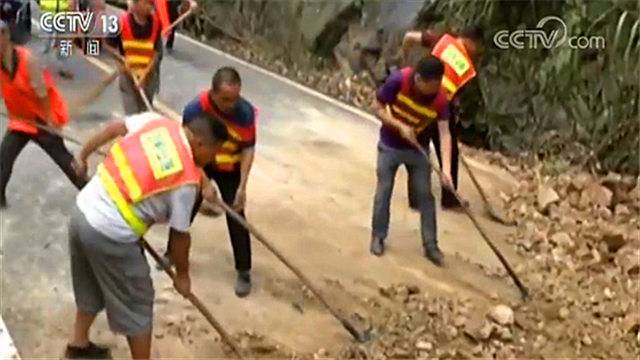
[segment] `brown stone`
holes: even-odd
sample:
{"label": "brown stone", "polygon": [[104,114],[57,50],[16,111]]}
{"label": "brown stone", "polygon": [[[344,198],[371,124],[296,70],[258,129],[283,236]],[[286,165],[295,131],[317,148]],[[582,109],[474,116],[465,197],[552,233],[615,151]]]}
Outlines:
{"label": "brown stone", "polygon": [[558,246],[564,248],[573,248],[575,245],[574,241],[571,238],[566,232],[557,232],[551,236],[550,240]]}
{"label": "brown stone", "polygon": [[501,325],[510,325],[514,323],[514,313],[512,309],[506,305],[502,304],[496,306],[492,308],[488,314],[488,317],[497,323]]}
{"label": "brown stone", "polygon": [[615,215],[621,217],[625,218],[629,216],[631,213],[629,209],[626,205],[622,204],[618,204],[615,206],[614,213]]}
{"label": "brown stone", "polygon": [[594,205],[598,205],[602,207],[607,207],[611,206],[611,203],[613,194],[611,190],[595,182],[590,184],[582,191],[581,196],[580,204],[584,206],[589,204]]}
{"label": "brown stone", "polygon": [[550,184],[545,184],[538,188],[537,196],[537,200],[538,210],[544,213],[548,210],[549,205],[556,202],[560,200],[559,196]]}
{"label": "brown stone", "polygon": [[579,191],[583,189],[587,186],[587,184],[591,182],[591,178],[592,179],[590,175],[586,173],[580,173],[572,178],[571,184],[572,188]]}
{"label": "brown stone", "polygon": [[602,240],[606,245],[609,252],[614,253],[624,246],[626,242],[626,238],[623,232],[619,229],[608,229],[602,236]]}

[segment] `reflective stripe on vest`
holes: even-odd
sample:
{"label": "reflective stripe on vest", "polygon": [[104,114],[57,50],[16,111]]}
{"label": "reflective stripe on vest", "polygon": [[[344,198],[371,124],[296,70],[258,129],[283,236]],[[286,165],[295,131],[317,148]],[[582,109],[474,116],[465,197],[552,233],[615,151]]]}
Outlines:
{"label": "reflective stripe on vest", "polygon": [[69,11],[70,9],[70,0],[40,0],[40,8],[42,12],[49,12],[53,13]]}
{"label": "reflective stripe on vest", "polygon": [[411,89],[411,77],[413,76],[414,72],[412,68],[405,68],[401,70],[402,79],[402,83],[400,91],[397,96],[395,101],[390,105],[393,116],[420,132],[437,119],[438,113],[431,107],[418,104],[410,97]]}
{"label": "reflective stripe on vest", "polygon": [[113,145],[108,155],[98,169],[98,176],[110,197],[124,220],[137,235],[143,235],[149,227],[136,213],[134,209],[135,204],[151,196],[188,184],[198,184],[200,180],[200,172],[194,163],[188,142],[180,124],[174,121],[160,118],[153,120],[134,133],[128,135],[119,142]]}
{"label": "reflective stripe on vest", "polygon": [[[207,90],[199,94],[200,103],[204,111],[205,111],[215,116],[216,118],[221,119],[226,126],[229,134],[229,139],[223,143],[221,147],[217,152],[215,156],[215,166],[218,170],[225,171],[233,171],[237,165],[241,160],[240,146],[239,145],[243,138],[240,133],[241,129],[235,127],[232,123],[225,119],[222,115],[217,113],[210,101]],[[254,108],[254,117],[257,113],[257,109]]]}
{"label": "reflective stripe on vest", "polygon": [[124,13],[120,18],[122,32],[121,33],[122,44],[124,52],[124,56],[128,64],[132,71],[136,76],[141,77],[146,69],[153,60],[155,53],[155,45],[159,29],[159,21],[156,16],[152,16],[152,26],[151,35],[145,39],[136,38],[133,33],[130,13]]}
{"label": "reflective stripe on vest", "polygon": [[[17,67],[15,75],[13,78],[3,70],[0,70],[0,85],[9,117],[8,128],[11,130],[34,135],[38,133],[38,130],[32,123],[36,121],[41,121],[46,118],[46,113],[31,82],[31,78],[28,65],[31,60],[31,51],[25,47],[17,46],[15,50],[17,54]],[[61,94],[56,87],[53,78],[48,70],[44,69],[42,74],[43,75],[54,123],[61,127],[67,124],[68,120],[68,114],[67,107]]]}
{"label": "reflective stripe on vest", "polygon": [[135,212],[133,205],[127,201],[119,189],[115,181],[106,169],[104,164],[100,164],[97,170],[97,174],[109,196],[116,206],[119,212],[125,221],[136,235],[142,236],[146,233],[148,226]]}
{"label": "reflective stripe on vest", "polygon": [[443,62],[445,66],[445,73],[443,77],[442,86],[446,89],[448,99],[451,100],[458,90],[464,86],[465,84],[476,76],[476,72],[473,63],[462,42],[458,39],[448,34],[444,34],[433,48],[432,54]]}

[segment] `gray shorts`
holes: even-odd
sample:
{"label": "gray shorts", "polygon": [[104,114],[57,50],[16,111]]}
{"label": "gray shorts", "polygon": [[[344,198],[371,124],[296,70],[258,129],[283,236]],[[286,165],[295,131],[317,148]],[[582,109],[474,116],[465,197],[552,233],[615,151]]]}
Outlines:
{"label": "gray shorts", "polygon": [[78,309],[87,313],[96,314],[105,308],[111,330],[128,336],[150,333],[152,328],[154,292],[149,266],[140,245],[136,243],[118,243],[103,235],[92,227],[78,208],[74,205],[69,226],[69,244],[74,295]]}

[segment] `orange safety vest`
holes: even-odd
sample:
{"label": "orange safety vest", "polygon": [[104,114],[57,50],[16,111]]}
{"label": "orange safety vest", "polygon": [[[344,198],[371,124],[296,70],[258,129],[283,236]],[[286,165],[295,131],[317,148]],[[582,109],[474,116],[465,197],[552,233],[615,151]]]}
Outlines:
{"label": "orange safety vest", "polygon": [[155,11],[162,27],[163,31],[168,28],[171,24],[171,20],[169,15],[168,6],[168,0],[154,0]]}
{"label": "orange safety vest", "polygon": [[132,20],[129,11],[120,16],[121,30],[121,38],[124,51],[124,56],[129,67],[136,76],[141,77],[145,70],[153,60],[155,53],[155,45],[157,38],[160,25],[160,21],[157,16],[152,15],[152,29],[150,37],[143,39],[139,39],[134,36],[131,22]]}
{"label": "orange safety vest", "polygon": [[[217,170],[224,171],[234,171],[241,160],[241,153],[240,144],[243,140],[254,136],[255,129],[255,125],[248,127],[243,127],[233,123],[224,117],[226,116],[218,112],[211,102],[207,91],[202,91],[199,96],[201,106],[204,111],[223,121],[227,129],[230,136],[224,143],[216,153],[215,158],[215,166]],[[257,110],[254,106],[254,125],[257,120]]]}
{"label": "orange safety vest", "polygon": [[111,150],[103,162],[98,167],[97,174],[107,192],[119,211],[123,218],[136,234],[142,236],[149,227],[134,211],[133,205],[151,196],[189,184],[199,184],[201,175],[200,171],[194,162],[189,144],[180,123],[160,117],[156,120],[152,120],[139,130],[128,135],[112,146]]}
{"label": "orange safety vest", "polygon": [[[411,81],[414,74],[414,69],[410,67],[401,69],[402,80],[400,91],[396,97],[396,100],[390,105],[392,115],[406,124],[414,128],[418,134],[438,118],[438,112],[431,106],[425,106],[414,101],[411,97]],[[444,98],[438,99],[440,96],[445,97],[444,93],[440,92],[437,96],[431,103],[431,105],[435,104],[439,101],[445,100]]]}
{"label": "orange safety vest", "polygon": [[442,81],[442,85],[446,90],[448,99],[451,100],[460,88],[462,88],[465,84],[476,76],[476,71],[473,62],[461,40],[449,34],[444,34],[434,47],[431,54],[441,60],[445,66],[445,73]]}
{"label": "orange safety vest", "polygon": [[[31,123],[38,121],[43,121],[46,117],[45,110],[41,104],[32,85],[29,72],[29,62],[31,58],[31,51],[24,47],[16,47],[17,56],[18,60],[16,73],[13,80],[8,72],[0,69],[0,84],[8,113],[9,120],[8,127],[11,130],[33,135],[38,134],[38,128]],[[53,121],[56,125],[61,127],[67,124],[68,120],[68,112],[67,107],[61,94],[56,87],[51,73],[45,69],[43,75],[51,110],[53,115]]]}

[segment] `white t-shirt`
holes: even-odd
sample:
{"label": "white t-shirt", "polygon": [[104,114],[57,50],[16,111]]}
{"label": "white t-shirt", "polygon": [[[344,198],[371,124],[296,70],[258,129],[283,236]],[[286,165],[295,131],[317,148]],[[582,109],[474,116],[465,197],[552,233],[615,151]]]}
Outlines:
{"label": "white t-shirt", "polygon": [[[94,176],[81,191],[77,196],[76,203],[79,208],[91,226],[99,232],[115,241],[127,243],[137,242],[139,238],[125,221],[106,191],[98,177]],[[197,185],[184,185],[169,191],[163,192],[145,199],[134,205],[134,211],[146,224],[151,225],[157,223],[167,223],[172,229],[182,232],[188,231],[191,221],[191,214],[196,200],[198,189]],[[129,133],[135,132],[151,120],[157,119],[158,115],[153,113],[143,113],[135,115],[126,118],[125,122]]]}

